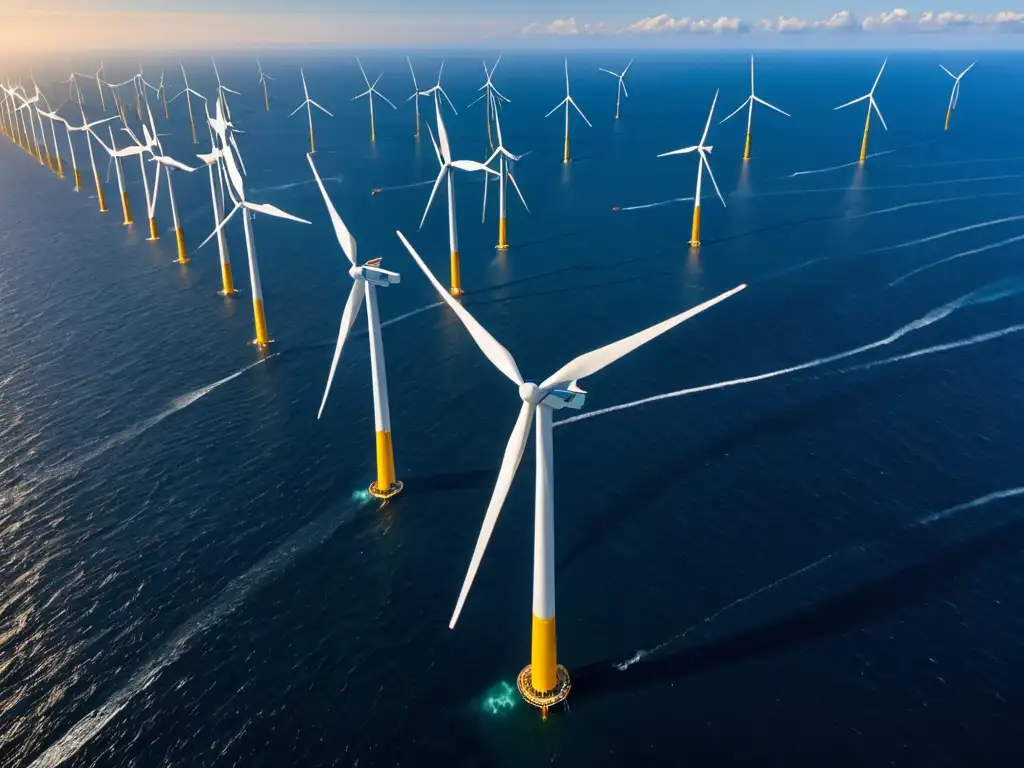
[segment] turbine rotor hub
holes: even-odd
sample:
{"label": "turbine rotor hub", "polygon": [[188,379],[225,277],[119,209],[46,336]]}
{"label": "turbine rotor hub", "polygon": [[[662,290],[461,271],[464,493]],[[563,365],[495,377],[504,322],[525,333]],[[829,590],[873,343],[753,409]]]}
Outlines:
{"label": "turbine rotor hub", "polygon": [[544,395],[538,386],[531,382],[526,382],[519,386],[519,395],[523,401],[533,405],[538,405],[544,397]]}

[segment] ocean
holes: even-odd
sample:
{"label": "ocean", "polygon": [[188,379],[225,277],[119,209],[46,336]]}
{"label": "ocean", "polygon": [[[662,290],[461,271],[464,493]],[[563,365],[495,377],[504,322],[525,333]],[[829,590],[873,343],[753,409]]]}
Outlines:
{"label": "ocean", "polygon": [[[122,227],[114,180],[98,157],[111,212],[99,215],[82,135],[75,136],[81,194],[4,140],[0,158],[0,766],[787,765],[1005,765],[1020,759],[1024,613],[1024,481],[1018,437],[1024,428],[1021,182],[1024,160],[1013,134],[1024,115],[1019,54],[893,53],[875,94],[889,130],[873,120],[867,163],[857,164],[865,105],[833,110],[871,88],[882,53],[757,52],[757,94],[793,116],[755,109],[752,160],[742,163],[746,113],[719,124],[749,93],[749,58],[741,52],[638,52],[617,122],[615,80],[597,69],[625,67],[624,52],[575,52],[568,57],[573,97],[594,127],[573,116],[573,164],[561,164],[564,115],[543,116],[565,96],[560,52],[507,52],[493,79],[506,97],[501,126],[529,212],[509,199],[509,251],[497,251],[496,187],[483,223],[480,174],[459,173],[456,181],[464,305],[514,355],[526,379],[540,380],[580,353],[628,335],[742,283],[750,287],[585,381],[585,410],[557,414],[554,435],[559,660],[572,674],[572,695],[545,721],[517,695],[514,678],[530,658],[533,450],[526,455],[457,628],[447,627],[520,402],[512,385],[490,365],[414,264],[394,233],[401,229],[444,283],[449,272],[444,190],[418,229],[438,166],[425,129],[434,107],[423,99],[424,135],[416,139],[405,51],[367,53],[362,64],[398,110],[376,101],[376,143],[354,54],[321,51],[263,55],[272,109],[265,111],[254,54],[218,57],[247,171],[248,197],[313,221],[310,226],[257,216],[254,227],[272,345],[256,350],[241,223],[233,219],[228,238],[240,294],[222,298],[216,243],[196,249],[213,227],[207,171],[175,174],[175,191],[192,262],[178,266],[166,197],[157,206],[162,239],[148,243],[138,160],[124,164],[136,226]],[[382,508],[364,492],[375,476],[372,400],[364,320],[349,340],[323,419],[316,418],[350,278],[304,154],[309,148],[299,68],[303,67],[312,97],[335,115],[315,114],[318,170],[365,258],[401,273],[401,284],[380,292],[397,473],[406,490]],[[458,114],[443,112],[456,159],[484,160],[490,151],[478,88],[497,52],[413,52],[420,88],[432,86],[438,67]],[[707,143],[724,208],[704,175],[701,249],[688,248],[697,159],[655,155],[698,142],[716,89],[721,89]],[[156,120],[166,152],[188,165],[209,148],[203,125],[194,148],[183,98]],[[942,128],[952,82],[937,65],[960,71],[976,58],[946,133]],[[211,96],[216,85],[208,58],[184,60],[192,88]],[[171,96],[182,87],[177,60],[143,62],[148,80],[164,69]],[[66,96],[66,68],[35,72],[50,100]],[[137,61],[106,59],[110,80],[131,78]],[[81,81],[90,120],[101,116],[94,82]]]}

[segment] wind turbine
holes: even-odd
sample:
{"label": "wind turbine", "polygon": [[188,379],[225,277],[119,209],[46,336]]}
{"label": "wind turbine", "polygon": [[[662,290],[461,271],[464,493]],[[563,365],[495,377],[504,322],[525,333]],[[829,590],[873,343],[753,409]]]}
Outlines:
{"label": "wind turbine", "polygon": [[255,344],[264,349],[270,342],[265,316],[263,298],[257,263],[251,214],[260,213],[306,224],[310,222],[287,213],[272,205],[252,203],[246,200],[243,179],[229,133],[229,125],[221,98],[217,98],[215,118],[208,122],[220,141],[220,146],[216,148],[221,172],[226,180],[225,185],[234,207],[213,232],[200,246],[200,249],[221,230],[238,210],[244,209],[243,217],[252,293],[256,335]]}
{"label": "wind turbine", "polygon": [[419,94],[426,97],[433,96],[435,103],[439,103],[439,94],[444,97],[452,110],[457,115],[457,111],[441,84],[442,75],[445,62],[442,60],[440,66],[436,84],[430,88]]}
{"label": "wind turbine", "polygon": [[866,118],[859,160],[860,163],[864,163],[867,155],[868,135],[871,120],[872,108],[876,112],[883,126],[883,129],[887,131],[887,126],[874,98],[874,93],[876,89],[886,65],[887,61],[887,56],[882,65],[869,93],[835,108],[836,111],[865,100],[869,102]]}
{"label": "wind turbine", "polygon": [[[46,165],[46,161],[40,148],[40,143],[38,135],[36,131],[36,121],[32,114],[33,105],[39,100],[38,88],[36,95],[30,98],[23,89],[23,95],[17,95],[23,103],[17,107],[16,111],[24,111],[24,117],[30,128],[31,132],[33,147],[32,153],[41,165]],[[43,138],[45,143],[45,132]]]}
{"label": "wind turbine", "polygon": [[691,238],[689,242],[690,246],[695,248],[700,246],[700,214],[702,175],[702,171],[706,167],[715,189],[724,207],[726,205],[717,185],[707,157],[712,151],[712,145],[705,145],[715,106],[719,93],[717,89],[704,130],[699,144],[660,154],[656,157],[664,157],[690,153],[696,151],[699,157],[695,196]]}
{"label": "wind turbine", "polygon": [[333,114],[311,99],[310,99],[307,86],[304,75],[304,71],[300,67],[300,73],[304,90],[305,100],[288,117],[295,116],[304,106],[307,110],[309,124],[310,154],[315,153],[315,145],[314,130],[311,110],[314,106],[329,116],[333,118]]}
{"label": "wind turbine", "polygon": [[414,69],[409,56],[407,55],[407,61],[413,81],[414,89],[413,94],[405,101],[414,101],[415,111],[415,120],[416,130],[414,136],[418,138],[421,134],[421,125],[419,100],[423,95],[419,92],[417,80]]}
{"label": "wind turbine", "polygon": [[615,120],[620,119],[620,114],[621,100],[623,93],[628,99],[628,91],[625,85],[625,77],[634,60],[632,58],[621,74],[605,68],[599,68],[599,71],[607,73],[617,78],[618,82],[617,87],[617,98]]}
{"label": "wind turbine", "polygon": [[790,117],[789,114],[762,99],[755,94],[754,85],[754,58],[752,55],[750,61],[751,83],[751,93],[747,98],[739,107],[720,122],[723,123],[738,113],[746,106],[748,109],[748,119],[745,146],[743,158],[745,161],[750,159],[752,115],[754,103],[756,102],[773,110],[785,116]]}
{"label": "wind turbine", "polygon": [[[94,153],[92,145],[92,128],[98,125],[117,119],[117,117],[105,118],[89,124],[86,119],[83,105],[79,103],[83,125],[76,127],[68,126],[68,130],[72,132],[80,131],[85,132],[91,167],[95,182],[100,213],[108,211],[104,191],[101,183],[101,179],[96,166]],[[78,176],[76,167],[76,186],[78,186]]]}
{"label": "wind turbine", "polygon": [[565,58],[565,65],[566,87],[567,94],[565,99],[553,108],[545,117],[549,117],[564,105],[565,109],[565,130],[564,153],[563,163],[567,164],[571,162],[570,146],[570,115],[569,106],[572,105],[590,128],[592,125],[572,98],[570,92],[569,76],[567,62]]}
{"label": "wind turbine", "polygon": [[485,116],[489,145],[492,151],[495,149],[491,124],[492,111],[496,116],[497,110],[501,103],[511,103],[510,99],[501,94],[493,84],[493,76],[502,58],[501,53],[489,71],[486,62],[482,62],[485,74],[485,83],[477,90],[485,92],[466,107],[472,106],[482,100],[486,99],[485,106]]}
{"label": "wind turbine", "polygon": [[53,163],[53,159],[49,149],[46,133],[38,107],[40,101],[45,102],[45,98],[30,71],[30,76],[32,80],[35,92],[35,96],[27,101],[30,119],[33,114],[39,126],[43,149],[45,153],[45,164],[49,169],[55,173],[57,172]]}
{"label": "wind turbine", "polygon": [[[101,144],[107,151],[114,163],[119,192],[121,200],[124,219],[123,226],[131,226],[133,222],[131,211],[130,202],[127,194],[122,164],[121,163],[121,156],[116,145],[112,128],[108,125],[109,136],[111,144],[108,148],[100,141]],[[98,141],[100,137],[96,137]]]}
{"label": "wind turbine", "polygon": [[397,109],[394,104],[387,99],[383,94],[376,90],[376,86],[383,74],[378,76],[372,85],[370,83],[359,58],[357,56],[357,63],[368,87],[368,90],[351,99],[351,102],[363,97],[368,97],[369,102],[371,137],[371,142],[375,142],[375,124],[373,99],[374,93],[395,109]]}
{"label": "wind turbine", "polygon": [[[149,126],[143,125],[143,134],[146,142],[141,142],[131,129],[127,127],[122,128],[128,134],[134,145],[118,150],[114,145],[112,137],[112,147],[108,150],[113,158],[121,159],[135,156],[139,157],[141,177],[143,182],[150,233],[149,241],[155,241],[159,239],[159,235],[155,217],[155,194],[151,196],[144,158],[145,154],[151,153],[158,147],[156,137],[150,133]],[[154,178],[154,193],[158,190],[160,166],[155,167]],[[152,117],[150,113],[150,121],[152,125]],[[100,138],[96,137],[98,141],[102,144]]]}
{"label": "wind turbine", "polygon": [[952,111],[956,108],[959,96],[961,79],[971,70],[976,63],[976,60],[958,75],[955,75],[949,70],[940,64],[940,68],[947,74],[954,79],[954,83],[946,115],[944,130],[948,130],[950,120]]}
{"label": "wind turbine", "polygon": [[194,146],[198,144],[196,129],[191,99],[191,95],[195,95],[205,101],[205,96],[190,88],[188,81],[186,72],[182,62],[179,62],[183,76],[185,86],[183,90],[171,99],[171,104],[182,95],[186,96],[187,105],[192,133],[193,142]]}
{"label": "wind turbine", "polygon": [[376,292],[377,287],[385,288],[400,282],[400,274],[380,268],[381,258],[374,258],[360,265],[357,260],[357,243],[342,220],[331,200],[316,169],[312,156],[308,154],[307,158],[328,210],[338,242],[351,265],[348,274],[353,280],[353,285],[343,311],[339,333],[329,374],[317,418],[322,416],[346,339],[357,317],[365,295],[368,330],[376,441],[377,479],[369,486],[369,493],[376,498],[387,500],[403,490],[403,482],[396,480],[385,363]]}
{"label": "wind turbine", "polygon": [[[141,80],[143,87],[154,91],[157,97],[161,102],[163,106],[165,115],[165,119],[169,119],[169,115],[168,102],[166,97],[165,76],[165,72],[162,71],[157,86],[154,86],[143,79]],[[149,109],[148,98],[146,98],[147,112]],[[146,96],[145,91],[143,91],[143,96]]]}
{"label": "wind turbine", "polygon": [[[512,154],[504,147],[498,111],[493,95],[487,94],[494,112],[495,125],[498,141],[498,146],[485,164],[489,166],[496,158],[499,162],[499,231],[497,249],[504,250],[508,249],[507,228],[507,186],[510,181],[528,214],[529,208],[512,173],[512,166],[521,158]],[[483,220],[486,216],[488,180],[485,176],[483,207]]]}
{"label": "wind turbine", "polygon": [[231,113],[229,104],[227,98],[226,93],[230,93],[236,95],[241,95],[240,93],[224,86],[222,83],[215,60],[212,56],[211,59],[217,82],[217,91],[218,95],[223,102],[224,113],[229,121],[231,120]]}
{"label": "wind turbine", "polygon": [[450,248],[450,293],[453,297],[462,295],[459,250],[457,228],[454,178],[453,168],[469,172],[481,171],[497,176],[496,172],[482,163],[468,160],[452,160],[448,135],[441,114],[439,102],[435,98],[435,109],[440,149],[428,124],[428,131],[440,166],[440,170],[427,203],[420,225],[421,230],[441,182],[447,180],[448,211]]}
{"label": "wind turbine", "polygon": [[546,715],[548,708],[566,699],[571,685],[568,670],[557,662],[555,620],[554,466],[553,458],[552,419],[553,410],[582,408],[586,394],[577,384],[580,379],[591,376],[669,330],[744,289],[742,285],[640,332],[575,358],[539,384],[524,381],[513,357],[466,309],[447,294],[402,233],[398,232],[399,237],[420,269],[464,325],[487,359],[517,387],[521,405],[519,415],[506,448],[496,483],[449,627],[455,627],[525,450],[531,428],[536,420],[536,487],[535,500],[532,647],[531,662],[518,674],[517,683],[522,697]]}
{"label": "wind turbine", "polygon": [[173,187],[173,172],[180,171],[191,173],[197,169],[188,166],[165,154],[154,123],[152,113],[149,114],[151,132],[146,136],[147,142],[153,141],[146,151],[150,154],[150,161],[156,163],[158,168],[155,174],[155,181],[150,216],[151,220],[155,218],[155,208],[158,198],[160,177],[159,168],[163,168],[166,179],[173,224],[175,231],[178,256],[177,260],[179,264],[186,264],[189,260]]}
{"label": "wind turbine", "polygon": [[[136,95],[138,96],[137,87],[137,74],[128,80],[118,83],[106,83],[111,90],[115,100],[115,104],[122,120],[123,124],[127,125],[127,120],[126,113],[123,101],[120,96],[120,88],[130,84],[136,89]],[[141,122],[141,104],[139,107]]]}
{"label": "wind turbine", "polygon": [[265,73],[262,69],[261,62],[257,58],[257,63],[260,77],[258,82],[262,87],[264,91],[265,101],[265,108],[268,113],[270,111],[268,85],[268,81],[271,81],[275,79]]}
{"label": "wind turbine", "polygon": [[100,66],[95,74],[95,78],[97,85],[101,107],[101,108],[105,114],[107,111],[102,86],[102,78],[104,67],[102,60]]}
{"label": "wind turbine", "polygon": [[225,196],[223,175],[220,171],[220,161],[223,157],[222,151],[217,147],[208,108],[208,104],[204,102],[204,110],[206,115],[212,151],[208,154],[200,154],[196,156],[208,166],[211,192],[212,208],[214,215],[215,230],[217,234],[219,255],[222,277],[222,295],[227,296],[237,292],[234,287],[231,266],[226,239],[226,233],[220,225],[224,218],[224,200]]}
{"label": "wind turbine", "polygon": [[63,179],[64,175],[63,166],[60,154],[55,125],[56,121],[65,122],[56,113],[63,107],[63,103],[55,110],[51,109],[49,104],[43,95],[42,99],[46,105],[48,112],[37,108],[40,118],[45,117],[50,121],[51,130],[54,146],[56,165],[56,172],[59,178]]}

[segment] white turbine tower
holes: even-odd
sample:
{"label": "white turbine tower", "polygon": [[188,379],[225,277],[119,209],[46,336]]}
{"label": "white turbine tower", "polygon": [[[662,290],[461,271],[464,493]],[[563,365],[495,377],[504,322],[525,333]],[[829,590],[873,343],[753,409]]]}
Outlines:
{"label": "white turbine tower", "polygon": [[497,176],[497,173],[482,163],[468,160],[452,160],[448,136],[441,113],[439,101],[435,100],[435,113],[437,122],[439,147],[428,125],[428,131],[440,166],[440,170],[427,203],[420,225],[421,230],[441,182],[447,180],[448,212],[450,248],[450,295],[455,296],[462,296],[460,262],[457,228],[454,177],[453,169],[471,172],[480,171]]}
{"label": "white turbine tower", "polygon": [[617,78],[617,96],[615,120],[620,119],[621,101],[623,93],[628,99],[629,95],[625,85],[625,77],[634,60],[631,59],[625,68],[621,73],[617,73],[611,70],[603,68],[598,69]]}
{"label": "white turbine tower", "polygon": [[182,62],[179,62],[183,77],[184,85],[184,89],[169,101],[172,103],[183,95],[186,97],[187,106],[192,134],[193,144],[197,146],[198,140],[191,98],[192,94],[206,101],[204,96],[190,87],[185,69]]}
{"label": "white turbine tower", "polygon": [[92,146],[92,128],[112,120],[118,119],[116,116],[99,120],[89,124],[86,119],[83,106],[79,104],[82,118],[82,126],[68,126],[68,130],[72,132],[85,132],[91,167],[95,182],[99,207],[100,212],[107,212],[107,207],[106,200],[99,173],[96,166],[94,152]]}
{"label": "white turbine tower", "polygon": [[225,179],[225,186],[234,206],[210,236],[201,244],[200,249],[222,230],[235,213],[242,209],[251,286],[256,336],[255,342],[261,349],[266,347],[271,341],[268,333],[261,285],[257,262],[252,222],[253,214],[258,213],[306,224],[311,222],[287,213],[272,205],[252,203],[246,200],[243,178],[235,154],[236,149],[229,133],[230,124],[226,118],[222,102],[219,97],[216,104],[216,117],[208,122],[219,140],[220,146],[216,147],[221,172]]}
{"label": "white turbine tower", "polygon": [[224,156],[222,151],[218,147],[214,135],[213,127],[214,122],[209,115],[208,104],[204,101],[204,108],[211,145],[211,150],[209,154],[200,154],[196,156],[208,167],[210,184],[212,208],[214,216],[214,222],[217,239],[222,278],[222,288],[221,295],[228,296],[237,292],[233,283],[233,277],[225,232],[221,225],[224,218],[225,185],[224,176],[220,171],[220,164]]}
{"label": "white turbine tower", "polygon": [[[148,241],[155,241],[159,239],[159,235],[155,217],[155,196],[151,194],[145,163],[145,155],[152,152],[157,146],[157,139],[151,134],[148,126],[143,125],[143,135],[146,141],[142,143],[129,127],[122,128],[128,134],[134,145],[123,149],[114,151],[112,156],[119,158],[125,158],[135,156],[139,157],[140,171],[144,189],[150,236]],[[160,169],[159,164],[154,171],[154,192],[158,189]]]}
{"label": "white turbine tower", "polygon": [[37,106],[36,110],[41,120],[44,116],[49,120],[54,147],[55,165],[54,169],[59,178],[63,179],[64,175],[63,166],[58,143],[56,132],[55,122],[60,121],[56,113],[63,107],[62,103],[56,110],[52,110],[45,96],[41,94],[41,99],[46,107],[46,112]]}
{"label": "white turbine tower", "polygon": [[955,75],[944,66],[940,64],[940,68],[954,80],[954,82],[946,115],[944,130],[948,130],[950,120],[952,111],[956,108],[959,96],[961,79],[973,68],[977,61],[973,62],[964,70],[959,75]]}
{"label": "white turbine tower", "polygon": [[304,106],[307,110],[309,125],[310,153],[315,153],[315,142],[313,121],[311,107],[315,107],[333,119],[334,115],[309,97],[307,85],[304,75],[304,71],[300,68],[300,73],[304,91],[305,99],[288,117],[295,116]]}
{"label": "white turbine tower", "polygon": [[594,374],[676,326],[744,289],[743,285],[638,333],[577,357],[539,384],[525,381],[510,353],[463,307],[448,295],[404,236],[398,231],[399,237],[417,264],[437,291],[458,317],[488,360],[517,387],[521,405],[519,415],[506,448],[496,483],[449,627],[454,628],[462,610],[521,460],[533,425],[536,420],[536,489],[535,500],[532,646],[531,663],[521,671],[516,682],[526,702],[544,711],[567,698],[570,688],[569,675],[565,667],[557,663],[555,619],[554,464],[553,458],[552,419],[553,410],[582,408],[586,393],[577,386],[578,381]]}
{"label": "white turbine tower", "polygon": [[366,302],[372,386],[373,390],[377,471],[377,480],[369,486],[369,493],[376,498],[389,499],[402,491],[404,485],[396,479],[390,418],[386,371],[377,300],[376,289],[400,283],[399,273],[380,268],[381,258],[372,259],[360,265],[358,261],[357,243],[342,220],[331,200],[316,169],[312,156],[307,158],[328,210],[338,242],[351,265],[348,274],[353,280],[353,285],[343,311],[339,333],[329,374],[317,418],[322,416],[346,339],[358,315],[364,296]]}
{"label": "white turbine tower", "polygon": [[699,144],[660,154],[656,157],[663,157],[698,152],[698,171],[697,175],[691,238],[689,242],[690,246],[695,248],[700,246],[700,214],[702,179],[702,171],[706,167],[715,189],[724,207],[726,205],[717,185],[707,157],[712,151],[712,145],[705,145],[714,110],[718,95],[717,89],[715,94],[703,133]]}
{"label": "white turbine tower", "polygon": [[754,58],[752,55],[750,61],[751,89],[750,95],[747,98],[735,111],[731,113],[720,122],[723,123],[740,112],[744,107],[748,107],[748,118],[744,153],[743,160],[750,160],[752,120],[753,108],[755,102],[767,107],[785,116],[790,117],[790,115],[777,107],[760,98],[755,94],[754,81]]}
{"label": "white turbine tower", "polygon": [[501,61],[502,53],[489,70],[486,62],[482,62],[485,75],[485,83],[477,90],[485,92],[466,107],[471,107],[480,101],[485,99],[485,118],[490,150],[495,151],[492,128],[492,113],[496,116],[501,103],[508,103],[512,101],[501,94],[493,84],[494,73]]}
{"label": "white turbine tower", "polygon": [[179,264],[185,264],[189,261],[181,222],[176,202],[173,184],[173,174],[176,170],[191,173],[198,169],[186,165],[165,154],[156,129],[152,114],[150,114],[150,132],[146,137],[148,142],[152,139],[152,144],[147,150],[151,156],[150,160],[158,165],[158,169],[155,175],[155,181],[151,209],[149,213],[151,220],[155,218],[155,208],[158,198],[160,178],[159,167],[163,168],[166,179],[173,224],[175,231],[177,250]]}
{"label": "white turbine tower", "polygon": [[[497,249],[505,251],[508,247],[507,224],[507,189],[510,181],[528,214],[529,208],[516,181],[512,172],[512,167],[521,157],[512,154],[504,147],[502,134],[497,106],[492,95],[488,94],[489,99],[493,100],[490,108],[494,110],[494,116],[498,145],[491,157],[485,163],[488,167],[496,158],[499,163],[499,230]],[[483,221],[486,217],[488,180],[485,176],[483,204]]]}
{"label": "white turbine tower", "polygon": [[371,135],[370,140],[376,142],[374,107],[373,97],[376,95],[382,99],[394,109],[397,109],[394,104],[387,99],[383,94],[376,90],[376,86],[383,75],[378,75],[372,86],[359,59],[357,56],[357,62],[367,87],[366,91],[351,99],[352,102],[363,97],[368,97],[370,118]]}
{"label": "white turbine tower", "polygon": [[583,113],[571,96],[567,59],[565,59],[566,98],[552,109],[545,117],[549,117],[564,105],[565,109],[565,128],[564,151],[563,163],[567,164],[571,162],[570,145],[570,104],[580,115],[590,128],[592,125]]}
{"label": "white turbine tower", "polygon": [[240,96],[240,93],[224,86],[221,80],[215,60],[212,56],[211,61],[217,82],[217,91],[218,97],[222,100],[223,104],[224,113],[228,120],[231,121],[231,112],[229,103],[226,94],[229,93]]}
{"label": "white turbine tower", "polygon": [[835,108],[836,111],[865,100],[869,102],[866,118],[862,142],[859,159],[859,163],[864,163],[867,157],[868,137],[871,119],[872,109],[876,112],[883,126],[883,129],[887,131],[887,126],[874,98],[874,93],[877,87],[887,62],[887,57],[883,63],[869,93]]}
{"label": "white turbine tower", "polygon": [[258,83],[262,86],[265,98],[265,108],[268,113],[270,111],[268,85],[268,81],[272,81],[276,79],[266,74],[262,67],[260,62],[257,58],[257,64],[259,72],[259,79]]}
{"label": "white turbine tower", "polygon": [[59,178],[64,178],[63,166],[60,154],[58,141],[56,136],[55,123],[59,122],[64,125],[71,154],[75,185],[75,191],[80,191],[80,178],[75,161],[73,144],[71,140],[68,124],[66,120],[58,115],[60,107],[56,110],[48,111],[39,110],[40,115],[50,120],[56,154],[56,158]]}

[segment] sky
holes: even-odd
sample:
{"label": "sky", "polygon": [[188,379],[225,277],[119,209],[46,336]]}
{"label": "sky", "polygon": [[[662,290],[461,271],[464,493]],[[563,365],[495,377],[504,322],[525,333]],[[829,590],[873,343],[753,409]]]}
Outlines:
{"label": "sky", "polygon": [[854,0],[835,7],[811,0],[547,0],[429,0],[345,0],[0,0],[0,56],[78,51],[203,50],[311,45],[373,47],[404,46],[535,48],[623,47],[656,48],[1024,48],[1024,13],[993,0],[958,0],[960,7],[948,8],[916,3],[895,7]]}

